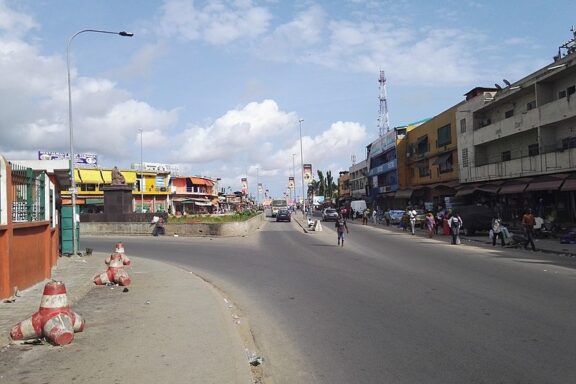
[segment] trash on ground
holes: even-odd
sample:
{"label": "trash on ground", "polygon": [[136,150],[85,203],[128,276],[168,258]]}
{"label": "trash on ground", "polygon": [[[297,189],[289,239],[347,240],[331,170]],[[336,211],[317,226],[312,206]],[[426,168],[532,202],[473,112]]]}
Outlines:
{"label": "trash on ground", "polygon": [[264,359],[253,352],[249,352],[247,348],[246,351],[245,349],[248,358],[249,364],[253,366],[258,366],[262,364]]}
{"label": "trash on ground", "polygon": [[46,342],[42,339],[34,339],[32,340],[27,340],[22,342],[22,344],[29,345],[44,345],[45,343]]}
{"label": "trash on ground", "polygon": [[15,297],[9,297],[11,298],[5,299],[4,298],[3,303],[13,303],[17,300],[16,299]]}
{"label": "trash on ground", "polygon": [[124,293],[129,291],[129,289],[128,288],[124,288],[122,292],[124,292]]}

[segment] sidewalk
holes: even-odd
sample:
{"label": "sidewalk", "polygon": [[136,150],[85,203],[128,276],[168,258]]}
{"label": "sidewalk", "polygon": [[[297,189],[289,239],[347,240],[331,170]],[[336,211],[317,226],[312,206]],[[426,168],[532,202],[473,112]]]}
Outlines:
{"label": "sidewalk", "polygon": [[[559,239],[536,239],[534,240],[537,251],[547,253],[576,257],[576,244],[561,244]],[[487,234],[475,236],[460,236],[462,241],[462,245],[473,243],[475,245],[483,245],[492,247],[492,243]],[[404,232],[397,225],[374,224],[370,219],[367,226],[384,229],[396,232]],[[307,233],[309,232],[303,216],[300,212],[292,216],[301,228]],[[451,236],[439,235],[434,235],[434,239],[451,242]],[[362,226],[362,219],[347,220],[348,225],[357,225]],[[426,230],[416,228],[416,235],[422,237],[427,236]],[[504,249],[522,249],[522,246],[508,246]],[[312,220],[321,219],[318,217],[311,217]],[[497,247],[501,248],[497,242]]]}
{"label": "sidewalk", "polygon": [[[247,353],[241,336],[241,328],[245,323],[234,306],[211,286],[192,272],[170,264],[133,256],[126,250],[132,265],[126,269],[133,282],[127,289],[117,286],[95,286],[92,277],[107,270],[104,260],[109,254],[95,253],[89,256],[60,257],[51,278],[65,282],[70,308],[85,318],[87,328],[81,333],[77,333],[72,344],[60,348],[46,344],[35,346],[11,343],[9,332],[12,327],[38,310],[46,281],[22,291],[13,303],[0,303],[0,383],[21,381],[25,378],[31,382],[93,382],[96,376],[102,382],[113,382],[124,376],[124,382],[152,383],[161,381],[175,383],[201,382],[206,383],[236,383],[247,384],[254,383]],[[62,368],[66,364],[77,369]],[[23,353],[30,358],[21,359]]]}

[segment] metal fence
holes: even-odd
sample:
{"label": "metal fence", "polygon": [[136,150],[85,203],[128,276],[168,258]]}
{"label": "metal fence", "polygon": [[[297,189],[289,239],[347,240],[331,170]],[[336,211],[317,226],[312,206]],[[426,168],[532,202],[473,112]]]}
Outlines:
{"label": "metal fence", "polygon": [[13,198],[12,207],[12,222],[29,222],[45,220],[45,172],[35,175],[32,169],[11,163],[12,187],[11,185]]}

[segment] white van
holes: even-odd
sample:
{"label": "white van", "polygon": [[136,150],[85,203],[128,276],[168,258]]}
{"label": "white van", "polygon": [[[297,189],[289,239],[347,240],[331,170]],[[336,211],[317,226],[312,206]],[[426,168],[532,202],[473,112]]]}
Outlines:
{"label": "white van", "polygon": [[355,200],[350,202],[350,208],[354,210],[355,214],[360,214],[360,215],[366,210],[367,206],[365,201],[363,200]]}

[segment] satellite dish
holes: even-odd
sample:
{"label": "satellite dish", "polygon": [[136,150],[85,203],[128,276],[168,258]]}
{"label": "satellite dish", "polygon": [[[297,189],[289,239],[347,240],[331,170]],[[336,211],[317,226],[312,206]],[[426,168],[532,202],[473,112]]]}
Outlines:
{"label": "satellite dish", "polygon": [[503,82],[508,86],[512,85],[511,84],[508,80],[504,79],[503,78]]}
{"label": "satellite dish", "polygon": [[502,90],[502,87],[498,84],[497,83],[493,85],[495,85],[495,86],[498,90]]}

